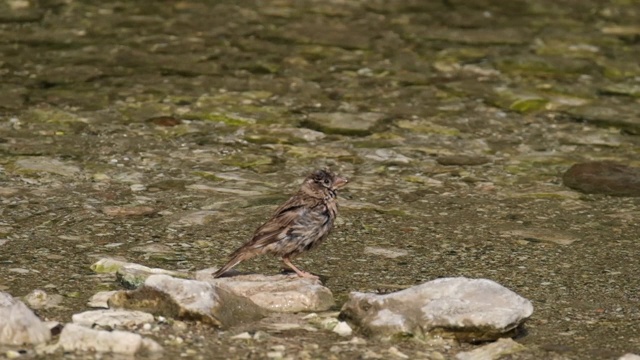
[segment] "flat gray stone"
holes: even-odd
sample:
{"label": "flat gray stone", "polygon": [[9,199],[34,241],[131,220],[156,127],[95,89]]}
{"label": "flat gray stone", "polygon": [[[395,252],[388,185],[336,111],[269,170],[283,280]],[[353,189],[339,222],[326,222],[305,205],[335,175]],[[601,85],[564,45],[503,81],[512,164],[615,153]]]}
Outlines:
{"label": "flat gray stone", "polygon": [[57,346],[61,348],[66,352],[87,352],[108,353],[128,355],[134,355],[147,352],[152,353],[156,353],[162,351],[162,347],[153,340],[144,338],[140,335],[134,333],[116,330],[112,331],[98,330],[91,329],[77,324],[67,324],[62,331]]}
{"label": "flat gray stone", "polygon": [[99,326],[105,328],[122,328],[131,327],[148,323],[153,323],[154,319],[153,315],[142,311],[137,311],[114,309],[104,309],[102,310],[95,310],[87,311],[73,315],[72,318],[73,323],[84,326],[89,327]]}
{"label": "flat gray stone", "polygon": [[315,113],[309,114],[307,119],[302,122],[302,126],[328,134],[337,134],[355,136],[364,136],[369,135],[373,132],[375,128],[386,115],[379,113],[343,113],[338,112],[334,113]]}
{"label": "flat gray stone", "polygon": [[277,312],[304,312],[325,311],[334,305],[333,295],[329,289],[323,286],[318,279],[301,278],[296,275],[281,275],[269,276],[257,274],[232,276],[214,279],[211,275],[214,269],[205,269],[196,273],[196,279],[205,281],[230,292],[238,296],[246,298],[265,310]]}
{"label": "flat gray stone", "polygon": [[352,292],[341,310],[341,318],[349,321],[364,333],[375,337],[388,338],[410,334],[417,337],[437,336],[446,333],[464,341],[493,340],[502,337],[515,335],[518,326],[524,322],[534,311],[531,302],[508,289],[490,280],[484,279],[470,279],[461,277],[438,279],[397,292],[383,295],[368,293]]}
{"label": "flat gray stone", "polygon": [[70,164],[64,163],[56,159],[45,157],[31,157],[17,160],[15,164],[17,169],[23,172],[48,173],[60,175],[66,177],[71,177],[78,176],[81,172],[80,167]]}

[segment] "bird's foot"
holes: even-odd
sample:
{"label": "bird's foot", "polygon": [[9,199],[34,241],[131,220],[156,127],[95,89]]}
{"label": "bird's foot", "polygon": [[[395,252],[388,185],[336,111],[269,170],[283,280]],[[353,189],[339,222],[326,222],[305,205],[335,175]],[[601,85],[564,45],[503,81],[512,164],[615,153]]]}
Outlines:
{"label": "bird's foot", "polygon": [[319,276],[309,273],[298,268],[294,265],[291,263],[289,259],[285,257],[284,259],[283,257],[283,262],[300,277],[305,278],[315,279],[319,279]]}

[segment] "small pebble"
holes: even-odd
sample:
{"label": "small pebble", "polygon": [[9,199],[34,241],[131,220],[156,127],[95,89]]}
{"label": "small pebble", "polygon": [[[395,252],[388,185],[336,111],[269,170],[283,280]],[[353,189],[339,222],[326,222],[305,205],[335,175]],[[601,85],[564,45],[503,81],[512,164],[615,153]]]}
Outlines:
{"label": "small pebble", "polygon": [[263,331],[256,331],[254,335],[253,334],[253,339],[256,340],[263,340],[269,338],[270,336],[269,334]]}
{"label": "small pebble", "polygon": [[279,351],[270,351],[272,352],[268,352],[267,355],[268,358],[281,358],[283,357],[283,353]]}
{"label": "small pebble", "polygon": [[8,359],[12,359],[20,357],[21,355],[18,351],[12,350],[10,350],[6,352],[5,355]]}
{"label": "small pebble", "polygon": [[248,332],[244,332],[242,333],[241,333],[231,337],[231,339],[235,339],[244,340],[252,339],[252,337]]}
{"label": "small pebble", "polygon": [[132,184],[130,187],[131,191],[135,192],[139,192],[147,190],[147,188],[145,185],[141,184]]}
{"label": "small pebble", "polygon": [[336,333],[341,336],[350,336],[353,332],[350,326],[345,322],[340,322],[336,325],[335,325],[332,331]]}
{"label": "small pebble", "polygon": [[395,347],[391,346],[388,350],[389,353],[394,356],[397,357],[404,359],[408,359],[410,357],[405,354],[401,352]]}

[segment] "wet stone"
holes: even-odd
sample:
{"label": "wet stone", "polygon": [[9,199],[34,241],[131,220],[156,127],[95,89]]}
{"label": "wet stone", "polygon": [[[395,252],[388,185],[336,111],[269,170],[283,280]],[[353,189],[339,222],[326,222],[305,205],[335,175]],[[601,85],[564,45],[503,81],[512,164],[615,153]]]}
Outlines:
{"label": "wet stone", "polygon": [[600,89],[601,94],[628,96],[640,98],[640,85],[630,84],[614,84]]}
{"label": "wet stone", "polygon": [[200,225],[204,225],[211,222],[215,220],[216,216],[219,215],[217,211],[211,211],[204,210],[200,211],[197,211],[186,214],[178,220],[178,224],[186,226]]}
{"label": "wet stone", "polygon": [[367,246],[364,250],[364,254],[370,254],[392,259],[408,255],[408,251],[401,249],[384,248],[378,247],[373,247]]}
{"label": "wet stone", "polygon": [[157,210],[151,207],[147,206],[105,206],[102,210],[105,215],[116,217],[142,216],[146,216],[156,214]]}
{"label": "wet stone", "polygon": [[588,105],[570,108],[566,110],[567,115],[579,122],[585,122],[606,128],[613,127],[621,129],[628,133],[637,135],[640,134],[640,112],[636,105],[610,104],[604,104],[600,105]]}
{"label": "wet stone", "polygon": [[121,310],[113,309],[109,309],[107,310],[92,310],[72,315],[72,319],[73,323],[92,328],[98,326],[107,329],[133,327],[147,323],[154,323],[154,316],[146,312],[138,311]]}
{"label": "wet stone", "polygon": [[74,324],[67,324],[62,331],[57,346],[67,352],[87,352],[108,353],[129,355],[158,352],[162,351],[162,347],[153,340],[144,338],[140,335],[129,332],[116,330],[112,331],[96,330]]}
{"label": "wet stone", "polygon": [[482,165],[491,162],[489,158],[481,156],[454,155],[448,156],[441,156],[435,159],[440,165],[444,165],[448,166],[452,165],[457,166],[473,166]]}
{"label": "wet stone", "polygon": [[37,317],[25,304],[6,293],[0,291],[0,330],[0,344],[7,345],[39,344],[49,341],[51,337],[51,332],[48,326]]}
{"label": "wet stone", "polygon": [[640,196],[640,168],[632,167],[617,163],[602,161],[575,164],[570,167],[563,176],[563,182],[565,186],[585,193],[594,194],[602,194],[618,196],[636,197]]}
{"label": "wet stone", "polygon": [[380,113],[359,113],[355,114],[347,113],[312,113],[302,122],[302,126],[328,134],[337,134],[355,136],[363,136],[370,135],[381,120],[385,118],[385,115]]}
{"label": "wet stone", "polygon": [[269,311],[280,312],[323,311],[327,310],[334,305],[333,295],[329,289],[323,286],[319,280],[299,277],[295,275],[279,275],[269,276],[257,274],[232,276],[213,279],[211,275],[213,271],[211,268],[196,272],[196,279],[208,282],[239,296],[245,297],[262,308]]}
{"label": "wet stone", "polygon": [[133,291],[121,291],[112,296],[109,301],[110,307],[122,308],[143,311],[180,320],[192,320],[219,327],[227,327],[249,321],[257,320],[263,317],[265,312],[250,300],[236,295],[226,290],[203,281],[189,280],[174,278],[167,275],[153,275],[145,280],[144,285]]}
{"label": "wet stone", "polygon": [[362,333],[380,338],[391,338],[411,335],[421,338],[435,336],[454,337],[462,341],[494,340],[502,337],[515,335],[517,329],[533,312],[533,307],[530,301],[488,279],[470,279],[461,277],[438,279],[397,292],[384,295],[366,293],[352,292],[342,309],[340,317],[355,325]]}
{"label": "wet stone", "polygon": [[531,242],[545,242],[554,243],[560,245],[569,245],[578,240],[578,237],[568,232],[550,229],[534,228],[528,228],[526,229],[516,229],[503,232],[504,235],[511,236]]}

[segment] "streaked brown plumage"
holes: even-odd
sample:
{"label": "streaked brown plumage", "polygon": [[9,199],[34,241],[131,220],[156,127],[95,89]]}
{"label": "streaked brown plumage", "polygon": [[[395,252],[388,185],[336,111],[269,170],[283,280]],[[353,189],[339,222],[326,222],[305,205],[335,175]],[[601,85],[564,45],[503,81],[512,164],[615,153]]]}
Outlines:
{"label": "streaked brown plumage", "polygon": [[271,218],[256,230],[251,240],[246,243],[231,254],[230,259],[224,266],[214,273],[212,277],[219,277],[241,262],[261,254],[270,254],[281,257],[284,263],[302,277],[317,277],[299,269],[290,261],[300,254],[316,247],[329,235],[337,215],[337,207],[336,190],[343,186],[347,183],[347,179],[336,175],[328,170],[317,170],[307,176],[298,192],[277,209]]}

